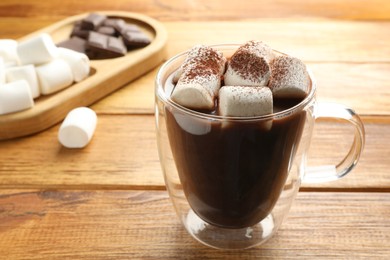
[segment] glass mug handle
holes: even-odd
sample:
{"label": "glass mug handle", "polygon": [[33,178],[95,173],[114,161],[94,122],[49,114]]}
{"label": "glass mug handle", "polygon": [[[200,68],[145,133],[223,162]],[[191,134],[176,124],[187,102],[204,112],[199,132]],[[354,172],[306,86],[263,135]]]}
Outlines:
{"label": "glass mug handle", "polygon": [[319,118],[331,118],[344,120],[353,125],[354,129],[354,139],[351,148],[345,157],[336,165],[328,165],[312,167],[307,167],[305,173],[303,180],[304,183],[315,183],[326,182],[339,179],[349,173],[357,163],[363,150],[365,139],[365,133],[364,126],[359,116],[351,109],[340,104],[323,102],[320,102],[315,105],[314,113],[315,121]]}

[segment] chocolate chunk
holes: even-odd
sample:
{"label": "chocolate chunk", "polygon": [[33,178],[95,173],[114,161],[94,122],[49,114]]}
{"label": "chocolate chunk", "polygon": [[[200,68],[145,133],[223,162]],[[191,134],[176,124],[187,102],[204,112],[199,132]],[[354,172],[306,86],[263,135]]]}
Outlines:
{"label": "chocolate chunk", "polygon": [[70,37],[76,36],[84,39],[87,39],[89,34],[89,30],[82,29],[81,26],[81,22],[79,23],[75,23],[75,24],[71,33]]}
{"label": "chocolate chunk", "polygon": [[59,43],[58,45],[57,43],[57,47],[61,47],[73,50],[78,52],[85,53],[86,53],[87,43],[87,42],[85,39],[75,36],[69,39]]}
{"label": "chocolate chunk", "polygon": [[115,28],[119,31],[120,34],[123,38],[124,42],[128,49],[136,48],[141,47],[148,46],[146,45],[150,44],[150,40],[148,36],[142,32],[140,28],[136,25],[135,24],[123,23],[117,23]]}
{"label": "chocolate chunk", "polygon": [[104,15],[93,13],[91,13],[85,18],[81,21],[81,29],[90,30],[94,30],[98,28],[104,21],[107,17]]}
{"label": "chocolate chunk", "polygon": [[122,33],[121,33],[124,42],[128,49],[136,48],[140,47],[144,47],[150,44],[151,41],[150,40],[148,36],[142,32],[139,32],[127,31]]}
{"label": "chocolate chunk", "polygon": [[120,57],[125,55],[127,51],[122,39],[105,35],[92,31],[91,31],[88,38],[87,47],[87,55],[91,58],[99,59],[112,58]]}
{"label": "chocolate chunk", "polygon": [[112,27],[106,26],[103,26],[99,27],[96,31],[99,33],[104,34],[110,36],[116,36],[116,30]]}
{"label": "chocolate chunk", "polygon": [[141,32],[140,28],[136,25],[134,24],[124,23],[120,23],[116,25],[116,28],[120,34],[122,34],[128,32]]}
{"label": "chocolate chunk", "polygon": [[[138,25],[134,24],[128,23],[123,19],[115,17],[109,17],[96,13],[92,13],[83,19],[75,22],[69,40],[61,42],[59,46],[85,53],[90,59],[99,59],[114,58],[124,56],[128,50],[143,47],[151,43],[151,41],[147,34],[144,33]],[[85,39],[85,41],[80,41],[81,39]],[[71,38],[77,38],[75,40]]]}
{"label": "chocolate chunk", "polygon": [[120,32],[120,30],[126,23],[123,19],[115,18],[108,18],[106,19],[105,19],[102,25],[104,26],[111,27],[115,29],[117,33],[118,36]]}

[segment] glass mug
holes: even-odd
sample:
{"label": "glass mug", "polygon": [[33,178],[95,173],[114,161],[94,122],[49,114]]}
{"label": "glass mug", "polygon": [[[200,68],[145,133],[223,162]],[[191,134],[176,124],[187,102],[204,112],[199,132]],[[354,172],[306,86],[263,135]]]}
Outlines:
{"label": "glass mug", "polygon": [[[354,111],[339,104],[316,102],[316,84],[310,70],[311,87],[308,96],[297,105],[286,110],[269,115],[254,117],[227,117],[202,113],[185,108],[175,103],[169,98],[173,88],[171,83],[173,72],[178,69],[186,57],[186,52],[169,59],[158,71],[155,84],[155,111],[156,127],[159,156],[166,186],[177,214],[186,229],[195,239],[208,246],[221,249],[243,249],[262,244],[276,232],[289,210],[302,182],[322,182],[339,179],[351,171],[358,161],[364,145],[364,127],[358,115]],[[354,141],[347,155],[337,165],[306,168],[306,160],[315,120],[322,117],[345,120],[354,126]],[[230,57],[240,45],[212,45],[226,56]]]}

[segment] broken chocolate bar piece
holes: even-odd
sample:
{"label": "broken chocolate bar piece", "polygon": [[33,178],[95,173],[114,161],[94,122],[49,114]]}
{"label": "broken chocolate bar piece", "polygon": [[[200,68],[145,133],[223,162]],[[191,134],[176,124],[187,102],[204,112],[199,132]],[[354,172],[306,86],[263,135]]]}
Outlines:
{"label": "broken chocolate bar piece", "polygon": [[71,33],[70,37],[74,37],[75,36],[80,38],[87,39],[89,34],[89,30],[82,29],[81,26],[81,22],[77,23],[76,22]]}
{"label": "broken chocolate bar piece", "polygon": [[126,22],[122,19],[116,18],[108,18],[103,22],[102,26],[108,27],[112,27],[116,31],[116,35],[118,36],[120,35],[120,31],[122,27],[123,27]]}
{"label": "broken chocolate bar piece", "polygon": [[59,43],[58,45],[57,43],[57,47],[61,47],[73,50],[78,52],[85,53],[86,53],[87,43],[88,42],[84,39],[76,36],[74,36],[69,39]]}
{"label": "broken chocolate bar piece", "polygon": [[[144,33],[138,25],[126,22],[126,20],[116,17],[109,17],[96,13],[92,13],[83,19],[75,22],[72,31],[70,35],[71,39],[62,42],[57,46],[68,48],[86,54],[91,59],[103,59],[120,57],[125,55],[129,51],[138,48],[144,47],[151,43],[151,40],[148,35]],[[85,38],[84,42],[80,41]],[[71,38],[77,38],[75,40]]]}
{"label": "broken chocolate bar piece", "polygon": [[99,33],[104,34],[110,36],[116,36],[116,30],[112,27],[106,26],[103,26],[99,27],[96,31]]}
{"label": "broken chocolate bar piece", "polygon": [[133,24],[129,24],[124,22],[125,23],[117,23],[116,28],[120,34],[122,34],[126,32],[141,32],[141,30],[137,25]]}
{"label": "broken chocolate bar piece", "polygon": [[99,14],[95,13],[91,13],[85,18],[81,21],[81,29],[88,30],[96,30],[104,21],[107,17],[104,15]]}
{"label": "broken chocolate bar piece", "polygon": [[148,36],[142,32],[126,31],[121,33],[124,42],[127,48],[129,49],[141,47],[144,47],[150,44],[151,41],[150,40]]}
{"label": "broken chocolate bar piece", "polygon": [[127,50],[121,38],[112,37],[97,32],[91,31],[88,38],[87,47],[87,54],[89,58],[99,59],[112,58],[120,57],[126,54]]}

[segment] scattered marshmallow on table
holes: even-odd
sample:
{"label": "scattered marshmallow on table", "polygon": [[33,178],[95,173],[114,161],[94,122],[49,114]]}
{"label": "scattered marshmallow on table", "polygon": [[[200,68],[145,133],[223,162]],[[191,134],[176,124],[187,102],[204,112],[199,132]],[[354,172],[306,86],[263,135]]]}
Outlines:
{"label": "scattered marshmallow on table", "polygon": [[6,69],[4,64],[4,60],[1,56],[0,58],[0,84],[4,84],[6,81],[6,76],[5,76],[6,74],[5,73]]}
{"label": "scattered marshmallow on table", "polygon": [[17,50],[18,42],[14,40],[10,39],[1,39],[0,42],[0,58],[1,56],[4,60],[4,62],[7,66],[9,64],[16,65],[19,63],[19,59],[18,57]]}
{"label": "scattered marshmallow on table", "polygon": [[48,34],[44,33],[19,43],[17,47],[17,51],[21,65],[30,64],[34,64],[36,65],[48,62],[58,57],[58,50],[51,37]]}
{"label": "scattered marshmallow on table", "polygon": [[264,43],[260,41],[250,41],[245,44],[240,46],[237,50],[232,56],[230,60],[227,65],[227,69],[224,75],[225,85],[240,85],[263,86],[267,85],[271,72],[270,68],[269,63],[274,57],[273,50],[269,46]]}
{"label": "scattered marshmallow on table", "polygon": [[34,103],[29,84],[24,80],[19,80],[9,83],[0,85],[0,115],[11,113],[27,109],[33,107]]}
{"label": "scattered marshmallow on table", "polygon": [[271,90],[267,87],[259,86],[261,87],[243,86],[223,86],[219,91],[219,111],[222,116],[241,117],[246,117],[259,116],[273,113],[273,99]]}
{"label": "scattered marshmallow on table", "polygon": [[65,119],[61,125],[59,130],[58,137],[60,143],[64,146],[68,148],[82,148],[86,146],[90,141],[93,135],[96,128],[97,121],[97,117],[95,112],[91,109],[86,107],[80,107],[74,109],[68,113]]}
{"label": "scattered marshmallow on table", "polygon": [[56,59],[44,64],[36,67],[36,70],[39,81],[41,93],[45,95],[54,93],[66,87],[70,86],[73,82],[74,78],[70,67],[67,62],[61,59]]}
{"label": "scattered marshmallow on table", "polygon": [[67,62],[71,69],[74,77],[75,82],[80,82],[88,76],[90,71],[90,67],[89,58],[83,53],[78,52],[70,49],[60,47],[59,49],[58,47],[59,57]]}
{"label": "scattered marshmallow on table", "polygon": [[27,81],[31,89],[32,97],[36,98],[40,96],[40,90],[38,81],[35,68],[34,65],[30,64],[30,65],[19,66],[6,69],[6,80],[8,83],[23,79]]}

